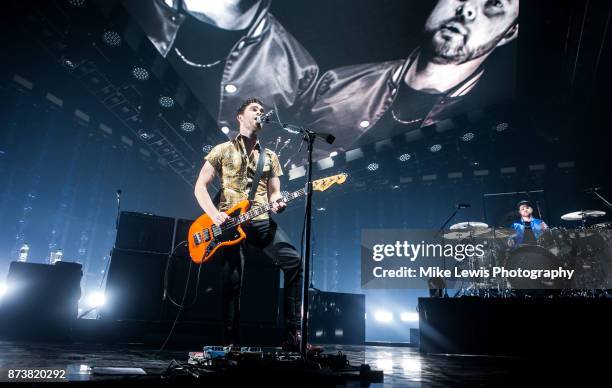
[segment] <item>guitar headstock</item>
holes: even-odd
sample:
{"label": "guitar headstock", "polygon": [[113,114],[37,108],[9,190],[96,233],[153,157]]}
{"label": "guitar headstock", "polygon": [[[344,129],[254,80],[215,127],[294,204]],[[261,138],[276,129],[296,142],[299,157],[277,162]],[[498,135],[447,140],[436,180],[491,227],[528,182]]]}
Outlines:
{"label": "guitar headstock", "polygon": [[342,184],[346,181],[347,175],[345,174],[339,174],[331,176],[324,178],[318,179],[312,182],[312,186],[314,190],[319,191],[325,191],[330,187],[335,184]]}

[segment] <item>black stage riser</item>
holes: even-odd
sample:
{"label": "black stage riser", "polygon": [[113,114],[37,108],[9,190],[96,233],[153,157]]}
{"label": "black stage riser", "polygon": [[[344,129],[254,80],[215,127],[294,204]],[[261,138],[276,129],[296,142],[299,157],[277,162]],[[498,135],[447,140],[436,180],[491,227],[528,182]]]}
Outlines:
{"label": "black stage riser", "polygon": [[575,354],[583,352],[605,351],[605,346],[612,339],[609,321],[605,318],[612,307],[612,299],[540,298],[522,298],[490,299],[465,297],[463,298],[419,298],[420,334],[420,350],[425,353],[502,355],[548,355]]}

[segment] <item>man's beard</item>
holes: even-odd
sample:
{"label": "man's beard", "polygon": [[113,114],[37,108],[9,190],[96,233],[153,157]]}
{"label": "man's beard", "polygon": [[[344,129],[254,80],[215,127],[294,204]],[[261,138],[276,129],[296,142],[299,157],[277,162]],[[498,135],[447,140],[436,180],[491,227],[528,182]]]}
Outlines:
{"label": "man's beard", "polygon": [[442,23],[437,30],[426,32],[425,43],[424,47],[431,58],[432,62],[439,64],[454,64],[459,65],[480,57],[493,51],[501,39],[501,36],[496,37],[485,44],[474,49],[469,48],[467,44],[469,37],[469,33],[461,39],[445,39],[442,35],[442,27],[447,23]]}

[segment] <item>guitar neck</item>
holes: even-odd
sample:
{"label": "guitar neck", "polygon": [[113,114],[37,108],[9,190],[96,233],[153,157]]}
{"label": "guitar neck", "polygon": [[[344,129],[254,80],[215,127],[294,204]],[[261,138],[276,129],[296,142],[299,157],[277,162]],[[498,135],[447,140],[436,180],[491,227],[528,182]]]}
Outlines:
{"label": "guitar neck", "polygon": [[[244,213],[230,219],[222,227],[233,227],[243,223],[269,211],[272,207],[272,202],[266,203],[268,204],[258,206]],[[281,198],[283,202],[287,203],[300,197],[306,194],[305,187]]]}

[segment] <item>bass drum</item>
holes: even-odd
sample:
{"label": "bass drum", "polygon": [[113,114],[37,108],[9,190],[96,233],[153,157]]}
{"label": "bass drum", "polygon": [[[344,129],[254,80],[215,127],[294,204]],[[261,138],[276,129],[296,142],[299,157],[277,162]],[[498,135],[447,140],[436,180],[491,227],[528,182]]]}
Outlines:
{"label": "bass drum", "polygon": [[[504,266],[505,270],[550,270],[557,269],[564,266],[561,260],[560,260],[548,250],[538,245],[523,245],[509,253]],[[568,288],[569,282],[565,279],[560,278],[552,280],[548,278],[543,278],[533,279],[526,277],[515,277],[506,279],[508,286],[513,289],[561,289]]]}
{"label": "bass drum", "polygon": [[575,255],[575,238],[572,232],[564,228],[558,228],[556,227],[543,231],[539,239],[538,244],[546,249],[559,259],[565,262]]}

